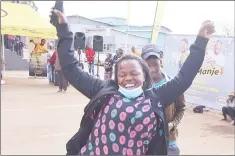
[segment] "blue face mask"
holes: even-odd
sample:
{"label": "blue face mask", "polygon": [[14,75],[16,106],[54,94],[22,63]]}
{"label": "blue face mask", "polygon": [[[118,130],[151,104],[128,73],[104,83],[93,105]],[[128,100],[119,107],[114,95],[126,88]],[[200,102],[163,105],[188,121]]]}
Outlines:
{"label": "blue face mask", "polygon": [[142,86],[140,86],[131,90],[126,89],[120,86],[119,87],[118,91],[128,99],[132,99],[136,98],[142,94],[143,92]]}

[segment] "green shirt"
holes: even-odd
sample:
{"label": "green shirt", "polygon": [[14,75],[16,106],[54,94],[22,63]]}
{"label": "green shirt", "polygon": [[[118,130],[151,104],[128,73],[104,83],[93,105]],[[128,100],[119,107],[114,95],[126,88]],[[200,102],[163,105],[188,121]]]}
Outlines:
{"label": "green shirt", "polygon": [[165,75],[164,77],[160,82],[153,84],[152,85],[153,88],[157,88],[167,82],[166,79]]}

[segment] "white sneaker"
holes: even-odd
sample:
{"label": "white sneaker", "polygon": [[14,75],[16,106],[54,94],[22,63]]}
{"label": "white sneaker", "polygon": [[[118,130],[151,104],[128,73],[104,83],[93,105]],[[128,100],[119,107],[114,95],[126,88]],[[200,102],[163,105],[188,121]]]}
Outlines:
{"label": "white sneaker", "polygon": [[1,85],[5,84],[5,81],[3,80],[1,80]]}

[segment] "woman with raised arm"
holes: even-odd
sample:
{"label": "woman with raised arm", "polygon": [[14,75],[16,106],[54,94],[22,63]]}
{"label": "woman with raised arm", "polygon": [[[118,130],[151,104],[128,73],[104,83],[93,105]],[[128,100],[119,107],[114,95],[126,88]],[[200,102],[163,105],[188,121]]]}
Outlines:
{"label": "woman with raised arm", "polygon": [[59,18],[59,25],[56,26],[59,39],[58,48],[58,55],[60,60],[61,68],[65,77],[73,86],[90,100],[84,111],[85,113],[82,119],[79,131],[75,134],[67,144],[67,155],[167,155],[168,139],[167,122],[166,122],[163,111],[170,104],[179,96],[185,92],[189,88],[198,72],[203,62],[205,54],[205,49],[210,36],[214,31],[214,24],[210,21],[206,21],[202,24],[195,42],[190,48],[190,54],[176,77],[158,88],[149,89],[151,84],[149,69],[145,62],[139,57],[132,55],[124,55],[115,63],[115,80],[105,81],[94,77],[79,69],[77,60],[74,56],[74,51],[71,50],[73,39],[73,33],[69,30],[66,18],[61,12],[55,11]]}

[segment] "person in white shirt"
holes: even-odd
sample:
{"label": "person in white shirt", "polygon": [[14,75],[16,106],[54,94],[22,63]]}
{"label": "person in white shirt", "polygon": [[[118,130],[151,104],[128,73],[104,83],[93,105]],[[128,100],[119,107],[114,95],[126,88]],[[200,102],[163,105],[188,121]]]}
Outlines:
{"label": "person in white shirt", "polygon": [[233,93],[228,94],[228,98],[226,102],[227,102],[227,106],[222,108],[222,112],[224,117],[225,118],[221,120],[227,120],[227,115],[231,117],[232,121],[231,125],[232,124],[235,125],[235,92],[231,92]]}

